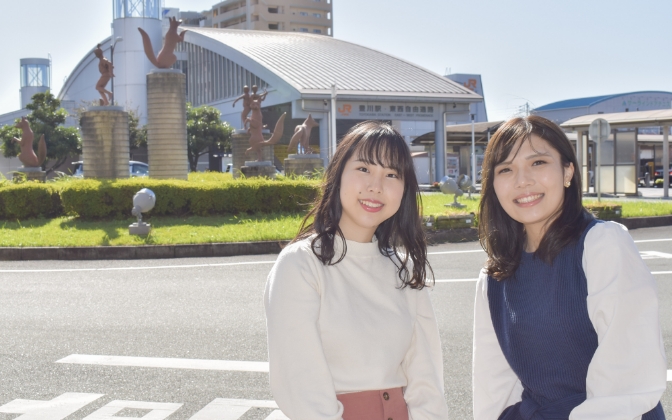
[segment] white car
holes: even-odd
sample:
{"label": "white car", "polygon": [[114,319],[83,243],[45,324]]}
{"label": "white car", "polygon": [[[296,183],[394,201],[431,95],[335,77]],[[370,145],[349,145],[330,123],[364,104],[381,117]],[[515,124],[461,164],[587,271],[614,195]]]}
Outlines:
{"label": "white car", "polygon": [[[136,161],[129,161],[129,177],[143,177],[148,176],[149,172],[149,167],[147,163]],[[79,161],[77,162],[71,162],[74,166],[73,177],[83,177],[83,161]]]}

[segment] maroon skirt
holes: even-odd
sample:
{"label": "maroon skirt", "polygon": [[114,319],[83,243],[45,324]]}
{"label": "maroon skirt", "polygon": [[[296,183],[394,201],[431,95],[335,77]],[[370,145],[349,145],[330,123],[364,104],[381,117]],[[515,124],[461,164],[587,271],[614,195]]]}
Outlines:
{"label": "maroon skirt", "polygon": [[408,410],[401,387],[392,389],[368,391],[357,392],[337,395],[337,399],[344,405],[343,420],[408,420]]}

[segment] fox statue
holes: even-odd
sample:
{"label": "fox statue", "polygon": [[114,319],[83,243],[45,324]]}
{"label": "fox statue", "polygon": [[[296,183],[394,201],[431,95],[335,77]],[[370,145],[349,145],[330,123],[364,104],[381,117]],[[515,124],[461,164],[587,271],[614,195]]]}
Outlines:
{"label": "fox statue", "polygon": [[283,113],[277,121],[274,131],[268,140],[264,140],[262,132],[264,127],[262,123],[262,114],[259,100],[252,100],[250,104],[251,114],[250,116],[246,118],[244,125],[250,135],[249,142],[251,147],[246,150],[245,155],[253,151],[257,157],[257,161],[261,161],[262,157],[261,147],[265,144],[276,144],[282,136],[284,128],[284,120],[287,113]]}
{"label": "fox statue", "polygon": [[[309,146],[310,135],[312,128],[316,127],[320,124],[313,119],[311,114],[309,114],[306,120],[301,124],[295,127],[295,132],[290,141],[288,148],[288,152],[295,148],[297,149],[297,153],[305,154],[309,154],[313,153],[312,149]],[[299,145],[302,148],[299,151]]]}
{"label": "fox statue", "polygon": [[22,117],[20,122],[16,124],[15,128],[20,128],[22,131],[22,139],[13,138],[14,141],[20,144],[21,152],[18,157],[25,167],[40,167],[46,158],[47,150],[43,133],[41,136],[38,143],[38,153],[36,155],[33,149],[34,134],[29,124],[28,120],[24,117]]}
{"label": "fox statue", "polygon": [[173,18],[169,18],[170,26],[165,36],[163,48],[159,51],[158,56],[155,57],[153,48],[148,34],[143,29],[138,28],[143,40],[144,49],[148,59],[155,67],[162,69],[168,69],[178,60],[174,53],[177,43],[184,41],[184,36],[187,31],[182,31],[178,36],[177,31],[178,26],[183,22]]}

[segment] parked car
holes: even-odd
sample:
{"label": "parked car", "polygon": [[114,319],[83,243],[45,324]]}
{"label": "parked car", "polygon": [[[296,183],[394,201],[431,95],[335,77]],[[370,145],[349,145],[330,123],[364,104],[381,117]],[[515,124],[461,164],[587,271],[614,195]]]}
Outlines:
{"label": "parked car", "polygon": [[[654,182],[658,179],[662,179],[663,177],[663,168],[662,166],[660,167],[656,167],[654,171],[653,178]],[[670,166],[669,172],[668,176],[671,183],[672,183],[672,166]]]}
{"label": "parked car", "polygon": [[[134,177],[144,177],[149,175],[149,167],[147,163],[136,161],[129,161],[129,176]],[[77,162],[72,162],[74,166],[73,177],[83,177],[83,161],[79,161]]]}

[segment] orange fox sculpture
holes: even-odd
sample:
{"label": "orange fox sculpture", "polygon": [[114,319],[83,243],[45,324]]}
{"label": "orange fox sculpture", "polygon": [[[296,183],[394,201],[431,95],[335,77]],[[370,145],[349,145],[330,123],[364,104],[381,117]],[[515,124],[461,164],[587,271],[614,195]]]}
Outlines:
{"label": "orange fox sculpture", "polygon": [[138,27],[138,29],[142,37],[144,49],[147,57],[152,64],[158,68],[163,69],[168,69],[178,60],[174,53],[177,43],[184,41],[184,36],[187,31],[182,31],[178,36],[177,31],[178,26],[183,22],[173,18],[169,18],[170,26],[165,36],[163,47],[159,52],[157,57],[155,56],[149,35],[142,29]]}
{"label": "orange fox sculpture", "polygon": [[22,139],[13,138],[14,141],[20,144],[21,152],[18,157],[25,167],[40,167],[46,158],[47,150],[43,133],[41,136],[38,143],[38,153],[36,155],[33,149],[34,134],[29,124],[28,120],[24,117],[22,117],[20,122],[15,125],[22,130]]}
{"label": "orange fox sculpture", "polygon": [[251,100],[250,104],[251,114],[250,116],[246,118],[244,125],[250,135],[249,142],[251,147],[246,150],[245,155],[251,152],[256,153],[257,161],[261,161],[262,157],[261,146],[275,144],[282,138],[282,133],[284,129],[284,120],[287,113],[283,113],[277,121],[274,131],[268,140],[264,140],[262,131],[265,126],[262,123],[262,114],[259,100]]}
{"label": "orange fox sculpture", "polygon": [[[312,154],[313,152],[309,145],[310,135],[312,128],[316,127],[320,124],[313,119],[311,114],[309,114],[306,120],[301,124],[295,127],[294,134],[290,140],[288,148],[288,152],[296,148],[297,153],[306,154]],[[300,151],[299,146],[302,146]]]}

